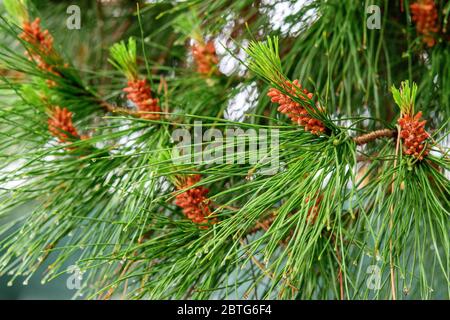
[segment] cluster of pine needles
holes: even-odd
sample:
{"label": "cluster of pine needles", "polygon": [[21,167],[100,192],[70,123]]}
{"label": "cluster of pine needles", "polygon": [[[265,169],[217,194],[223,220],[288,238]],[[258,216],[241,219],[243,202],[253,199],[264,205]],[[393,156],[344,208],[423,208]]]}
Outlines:
{"label": "cluster of pine needles", "polygon": [[[68,4],[48,1],[4,0],[0,24],[0,274],[26,284],[31,277],[41,277],[43,283],[67,275],[68,264],[75,264],[83,275],[76,293],[92,299],[122,298],[127,299],[367,299],[450,298],[450,163],[448,141],[450,110],[450,42],[447,27],[450,4],[435,0],[432,19],[420,10],[420,17],[411,19],[411,8],[416,10],[421,1],[372,1],[381,8],[381,29],[363,28],[369,15],[366,1],[314,0],[291,12],[281,30],[271,24],[277,1],[160,1],[150,4],[85,2],[82,6],[82,29],[76,30],[61,29]],[[178,128],[194,132],[200,126],[225,134],[227,129],[258,133],[277,132],[276,144],[269,143],[265,151],[280,164],[268,174],[266,158],[253,163],[255,149],[239,147],[252,143],[251,135],[230,142],[241,161],[176,164],[177,143],[172,136]],[[257,100],[237,102],[251,105],[241,120],[227,117],[230,100],[255,87]],[[192,159],[207,150],[222,155],[214,139],[192,146]],[[237,64],[233,72],[222,70],[227,61]],[[420,28],[413,23],[420,20],[428,23]]]}

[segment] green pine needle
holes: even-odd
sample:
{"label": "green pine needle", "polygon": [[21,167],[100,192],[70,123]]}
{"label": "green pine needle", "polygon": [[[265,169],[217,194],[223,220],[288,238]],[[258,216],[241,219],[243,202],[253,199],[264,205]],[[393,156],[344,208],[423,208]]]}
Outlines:
{"label": "green pine needle", "polygon": [[249,69],[271,83],[279,86],[283,84],[285,79],[283,76],[281,61],[279,55],[279,40],[277,36],[272,37],[274,38],[268,37],[265,42],[256,41],[252,41],[246,51],[250,58]]}
{"label": "green pine needle", "polygon": [[28,20],[28,12],[27,8],[28,4],[28,0],[3,0],[3,4],[10,17],[15,21],[19,23],[21,23],[24,21]]}
{"label": "green pine needle", "polygon": [[134,38],[130,37],[128,41],[128,46],[123,40],[119,43],[113,45],[110,49],[110,59],[107,60],[119,70],[119,71],[123,72],[128,80],[132,80],[137,78],[138,74],[137,67],[137,56],[136,41]]}
{"label": "green pine needle", "polygon": [[402,113],[408,115],[414,115],[414,107],[418,86],[413,82],[411,87],[409,80],[406,80],[401,83],[400,89],[398,89],[393,85],[391,88],[392,94],[395,102],[399,107]]}
{"label": "green pine needle", "polygon": [[[20,39],[21,28],[0,17],[0,274],[10,283],[25,282],[32,276],[48,281],[60,276],[67,279],[67,263],[74,264],[84,272],[80,292],[87,298],[170,299],[389,299],[395,289],[398,299],[448,299],[450,295],[450,162],[448,145],[450,62],[448,43],[441,41],[432,48],[424,48],[407,19],[409,13],[384,7],[389,1],[374,1],[384,9],[381,30],[361,28],[367,18],[359,1],[311,0],[297,12],[291,12],[285,22],[299,28],[272,30],[269,22],[272,5],[255,6],[253,1],[191,1],[178,2],[158,1],[136,10],[136,3],[121,2],[118,12],[112,2],[85,1],[84,17],[81,31],[60,28],[68,6],[50,1],[33,1],[37,14],[53,35],[56,57],[42,57],[58,74],[51,73],[23,53],[31,45]],[[423,161],[413,161],[396,148],[396,140],[385,136],[356,147],[354,136],[371,136],[376,129],[393,129],[394,100],[404,113],[413,113],[415,102],[435,118],[428,122],[432,135],[426,145],[431,150]],[[249,33],[260,35],[261,31],[278,35],[261,42],[252,41],[247,49],[249,74],[237,69],[229,74],[200,75],[190,62],[193,55],[185,36],[215,38],[229,31],[235,43],[224,42],[229,54],[240,58]],[[224,134],[228,128],[247,132],[228,146],[240,154],[232,162],[175,164],[175,129],[185,129],[201,138],[205,132],[195,133],[201,120],[203,128]],[[176,202],[178,177],[191,174],[202,175],[197,185],[209,189],[206,204],[218,222],[205,229],[192,222]],[[148,120],[127,114],[137,109],[123,97],[123,75],[133,80],[145,64],[151,85],[165,111],[160,120]],[[320,136],[310,134],[281,115],[265,95],[268,87],[276,88],[317,116],[331,132]],[[63,144],[49,130],[47,108],[57,104],[74,112],[73,124],[82,138]],[[278,130],[277,147],[268,142],[264,154],[277,155],[280,164],[268,176],[266,158],[251,162],[262,149],[249,147],[256,133]],[[192,159],[204,151],[227,153],[216,138],[192,141]],[[302,84],[314,93],[314,99],[302,100],[297,92],[286,92],[289,79],[302,79]],[[249,106],[242,121],[224,119],[245,104]],[[404,79],[415,79],[392,88],[393,99],[385,98],[385,88]],[[127,39],[112,46],[109,62],[120,71],[112,70],[102,50],[119,40]],[[20,1],[5,1],[20,17]],[[370,288],[375,275],[379,275],[379,288]],[[142,45],[142,57],[137,56],[136,40]],[[394,269],[394,289],[391,284],[390,267]],[[328,112],[314,112],[318,104]],[[427,49],[427,59],[416,59]],[[228,58],[217,51],[221,63]]]}

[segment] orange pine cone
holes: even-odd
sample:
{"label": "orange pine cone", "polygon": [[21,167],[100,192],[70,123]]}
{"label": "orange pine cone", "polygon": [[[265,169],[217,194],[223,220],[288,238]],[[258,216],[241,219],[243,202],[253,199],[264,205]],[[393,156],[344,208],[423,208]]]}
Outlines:
{"label": "orange pine cone", "polygon": [[48,128],[52,135],[56,137],[62,143],[68,142],[73,139],[79,139],[80,137],[77,131],[72,122],[72,117],[73,113],[66,108],[55,107],[50,118],[48,120]]}
{"label": "orange pine cone", "polygon": [[53,51],[53,37],[50,35],[48,30],[41,31],[40,22],[40,18],[36,18],[33,22],[23,22],[23,32],[20,36],[23,40],[34,46],[38,53],[48,55]]}
{"label": "orange pine cone", "polygon": [[412,15],[412,19],[416,25],[416,29],[418,33],[423,35],[423,40],[430,48],[436,44],[436,41],[432,34],[439,32],[438,19],[438,13],[435,2],[432,0],[421,0],[411,4],[410,7]]}
{"label": "orange pine cone", "polygon": [[[33,46],[25,53],[31,61],[35,61],[40,69],[54,74],[59,75],[54,69],[54,68],[45,61],[43,57],[49,57],[53,52],[53,38],[50,34],[48,30],[42,31],[40,25],[40,18],[36,18],[32,23],[27,21],[23,23],[23,31],[19,38],[23,39],[26,42]],[[52,86],[56,85],[54,81],[48,80],[48,84]]]}
{"label": "orange pine cone", "polygon": [[209,190],[201,186],[195,188],[190,188],[197,183],[201,180],[201,175],[194,175],[188,176],[182,186],[180,186],[176,189],[181,190],[189,188],[190,189],[185,191],[182,193],[177,195],[175,203],[178,206],[183,209],[183,212],[187,218],[198,224],[214,223],[217,222],[213,219],[208,218],[211,214],[209,207],[209,201],[207,197]]}
{"label": "orange pine cone", "polygon": [[[279,104],[278,111],[282,113],[287,115],[292,121],[305,128],[305,130],[317,135],[323,132],[325,132],[326,128],[323,123],[319,120],[311,117],[305,108],[298,103],[292,100],[289,96],[282,93],[278,90],[272,87],[267,94],[271,99],[272,102]],[[300,85],[298,80],[295,80],[291,83],[288,81],[285,82],[285,87],[288,92],[292,95],[297,95],[300,99],[305,100],[306,98],[296,93],[299,92],[293,87],[295,86],[303,92],[307,98],[312,99],[313,95],[314,94],[310,93],[305,89],[302,90],[302,86]]]}
{"label": "orange pine cone", "polygon": [[159,99],[152,99],[151,87],[147,83],[147,79],[136,80],[132,80],[128,82],[128,87],[122,90],[127,93],[127,98],[133,102],[137,107],[139,111],[144,113],[140,116],[145,119],[156,120],[160,119],[160,114],[145,114],[145,112],[161,112],[161,109],[159,105]]}
{"label": "orange pine cone", "polygon": [[216,54],[214,44],[211,40],[205,44],[194,44],[192,47],[192,53],[197,66],[197,72],[201,74],[210,74],[214,67],[218,64],[219,60]]}
{"label": "orange pine cone", "polygon": [[406,115],[399,119],[398,122],[401,128],[400,134],[403,144],[403,152],[407,155],[411,155],[420,160],[422,160],[429,152],[425,147],[425,142],[429,136],[425,129],[426,120],[420,121],[422,116],[422,112],[418,112],[414,117]]}

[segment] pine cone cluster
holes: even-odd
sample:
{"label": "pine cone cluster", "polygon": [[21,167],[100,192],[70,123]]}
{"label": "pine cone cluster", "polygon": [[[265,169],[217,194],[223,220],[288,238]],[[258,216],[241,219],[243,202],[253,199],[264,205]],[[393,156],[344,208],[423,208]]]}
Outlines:
{"label": "pine cone cluster", "polygon": [[197,66],[197,72],[201,74],[210,74],[216,66],[218,64],[219,60],[216,54],[214,44],[211,40],[205,44],[194,44],[192,47],[192,53]]}
{"label": "pine cone cluster", "polygon": [[[27,21],[23,23],[23,31],[20,36],[21,39],[33,46],[26,53],[30,60],[37,62],[38,67],[42,70],[50,72],[56,75],[58,75],[54,68],[45,61],[43,57],[49,57],[53,52],[53,38],[50,34],[48,30],[42,31],[40,26],[41,18],[36,18],[32,23]],[[49,82],[50,85],[54,85],[54,82],[50,81]]]}
{"label": "pine cone cluster", "polygon": [[435,2],[432,0],[421,0],[411,4],[410,7],[412,15],[412,19],[416,24],[416,29],[419,34],[423,34],[423,40],[430,48],[436,44],[436,41],[432,34],[439,32],[438,19],[438,13]]}
{"label": "pine cone cluster", "polygon": [[415,116],[406,115],[399,119],[398,122],[401,128],[400,135],[402,139],[403,145],[403,150],[404,154],[411,155],[420,160],[421,160],[427,155],[429,151],[425,149],[425,141],[429,136],[425,129],[426,120],[420,121],[422,116],[422,112],[418,112]]}
{"label": "pine cone cluster", "polygon": [[139,111],[144,113],[140,116],[145,119],[156,120],[160,120],[160,114],[152,114],[146,112],[161,112],[161,109],[159,105],[159,100],[152,98],[151,87],[147,83],[147,79],[136,80],[132,80],[128,82],[128,86],[122,90],[127,93],[127,98],[133,102],[137,107]]}
{"label": "pine cone cluster", "polygon": [[[267,94],[271,99],[272,102],[279,104],[278,111],[286,115],[294,122],[305,128],[305,130],[317,135],[325,131],[326,127],[324,125],[320,120],[313,118],[308,114],[307,110],[298,103],[292,100],[289,96],[282,93],[278,90],[272,87]],[[310,93],[300,85],[298,80],[295,80],[291,83],[288,81],[285,82],[285,87],[288,92],[292,95],[297,95],[301,99],[306,101],[306,98],[296,93],[300,90],[304,93],[307,98],[312,99],[313,95],[314,94]]]}
{"label": "pine cone cluster", "polygon": [[215,221],[208,218],[211,214],[209,207],[209,201],[207,197],[209,190],[201,186],[192,188],[190,188],[201,180],[201,176],[197,174],[186,177],[183,185],[178,187],[178,191],[179,190],[189,189],[182,193],[177,195],[175,204],[183,209],[185,216],[197,224],[215,223]]}
{"label": "pine cone cluster", "polygon": [[72,117],[73,113],[66,108],[55,107],[52,112],[51,116],[48,120],[48,128],[51,134],[57,138],[62,143],[67,142],[75,138],[80,138],[79,134],[74,126],[72,121]]}

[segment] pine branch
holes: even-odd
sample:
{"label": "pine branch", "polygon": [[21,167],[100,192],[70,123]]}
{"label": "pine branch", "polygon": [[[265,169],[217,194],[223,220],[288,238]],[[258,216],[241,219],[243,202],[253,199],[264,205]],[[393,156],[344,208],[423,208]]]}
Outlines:
{"label": "pine branch", "polygon": [[386,129],[381,129],[353,138],[353,141],[358,145],[363,145],[378,139],[383,138],[392,138],[396,136],[396,130]]}
{"label": "pine branch", "polygon": [[[283,29],[274,31],[270,16],[276,4],[219,1],[211,2],[155,3],[138,9],[138,19],[131,17],[125,41],[111,45],[110,63],[120,72],[99,69],[107,62],[70,49],[59,52],[57,45],[75,41],[53,27],[61,16],[45,1],[34,2],[39,11],[34,14],[55,34],[51,35],[37,21],[30,21],[23,1],[6,1],[15,24],[2,18],[0,25],[0,96],[0,246],[5,252],[0,258],[0,273],[11,274],[11,283],[25,275],[25,284],[46,258],[51,261],[42,281],[48,281],[65,273],[64,263],[73,259],[85,274],[81,292],[92,298],[171,299],[183,298],[202,299],[252,298],[275,299],[372,299],[401,298],[401,288],[413,298],[444,298],[450,291],[449,271],[450,163],[446,143],[448,127],[449,95],[444,89],[450,84],[447,47],[440,32],[432,36],[437,45],[427,48],[420,43],[426,39],[407,24],[409,9],[399,13],[398,4],[384,2],[381,31],[372,33],[361,27],[366,22],[359,2],[312,1],[298,10],[290,7]],[[256,152],[246,148],[241,152],[244,162],[174,164],[175,129],[196,130],[199,123],[224,135],[227,129],[279,131],[278,146],[268,145],[268,155],[277,149],[279,165],[272,175],[265,175],[265,161],[249,162]],[[380,288],[372,291],[367,284],[369,264],[380,268]],[[257,77],[243,71],[220,73],[234,55]],[[260,36],[261,30],[278,36],[248,43],[241,23],[248,20],[247,32]],[[103,5],[102,20],[106,24],[119,11],[114,4]],[[230,120],[230,115],[245,103],[245,118],[242,122]],[[217,151],[213,141],[202,141],[193,147]],[[109,46],[107,35],[122,28],[101,30],[103,43]],[[412,79],[392,89],[392,98],[384,91],[404,79]],[[394,102],[401,107],[396,130],[395,123]],[[95,13],[88,6],[82,12],[95,21]],[[139,53],[134,39],[139,36],[143,51]],[[186,35],[197,40],[194,45],[186,44]],[[89,35],[88,25],[77,33]],[[220,51],[216,43],[221,42],[228,48]],[[235,150],[241,145],[235,140],[230,144]],[[227,40],[227,31],[238,38]],[[86,63],[65,64],[78,59]],[[158,91],[153,83],[160,78]],[[105,113],[124,116],[105,117]]]}

